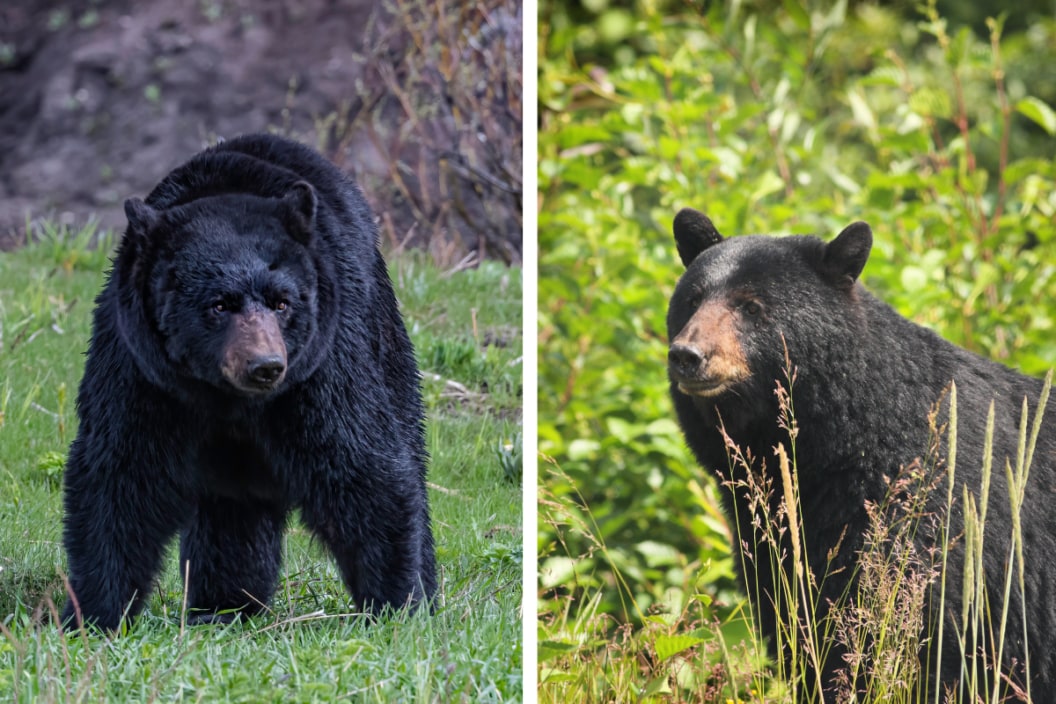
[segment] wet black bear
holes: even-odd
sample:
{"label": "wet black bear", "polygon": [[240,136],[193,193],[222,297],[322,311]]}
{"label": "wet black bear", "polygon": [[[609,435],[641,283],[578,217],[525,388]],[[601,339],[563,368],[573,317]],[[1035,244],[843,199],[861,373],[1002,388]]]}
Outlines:
{"label": "wet black bear", "polygon": [[[788,386],[786,352],[796,375],[791,394],[797,430],[795,447],[807,566],[822,583],[816,618],[822,619],[848,588],[856,590],[855,566],[868,525],[866,503],[881,504],[898,473],[929,451],[929,412],[955,381],[958,403],[957,485],[951,519],[956,534],[963,524],[962,485],[979,494],[986,419],[991,400],[995,403],[994,467],[983,560],[990,598],[1003,596],[1012,522],[1004,470],[1006,458],[1015,466],[1021,408],[1025,397],[1034,409],[1044,384],[947,343],[933,332],[907,321],[857,283],[872,248],[872,233],[866,223],[853,223],[829,243],[807,236],[723,238],[705,215],[687,208],[676,215],[673,232],[685,270],[671,298],[668,315],[670,391],[686,441],[700,463],[723,479],[726,507],[745,541],[755,534],[755,516],[745,490],[734,480],[724,434],[753,458],[752,470],[776,475],[775,447],[789,447],[789,432],[779,425],[778,383]],[[1051,495],[1056,484],[1056,412],[1050,405],[1044,419],[1021,512],[1026,551],[1026,608],[1033,692],[1056,693],[1056,565],[1043,558],[1056,553],[1056,519]],[[962,654],[955,635],[961,628],[963,540],[951,552],[946,599],[947,624],[939,678],[946,687],[957,683]],[[773,641],[782,598],[770,560],[760,555],[742,560],[763,632]],[[1017,589],[1012,589],[1004,654],[1005,668],[1022,684],[1024,657],[1022,603]],[[822,685],[831,691],[845,652],[837,643],[822,666]],[[921,530],[914,539],[922,552],[936,546],[936,533]],[[784,491],[777,477],[770,506],[775,515]],[[942,511],[947,492],[935,492],[929,510]],[[788,573],[793,553],[785,543],[783,569]],[[936,585],[929,602],[937,606]]]}
{"label": "wet black bear", "polygon": [[140,612],[173,535],[180,535],[180,573],[186,574],[190,623],[222,621],[266,608],[278,580],[283,534],[290,511],[297,508],[308,529],[330,550],[358,607],[373,611],[420,602],[435,593],[436,577],[425,481],[424,417],[416,362],[381,254],[370,210],[358,188],[328,161],[309,148],[280,137],[258,134],[233,139],[200,153],[168,175],[145,200],[126,201],[128,227],[95,310],[92,335],[77,402],[80,425],[66,466],[64,536],[72,594],[61,617],[67,628],[86,622],[108,630]]}

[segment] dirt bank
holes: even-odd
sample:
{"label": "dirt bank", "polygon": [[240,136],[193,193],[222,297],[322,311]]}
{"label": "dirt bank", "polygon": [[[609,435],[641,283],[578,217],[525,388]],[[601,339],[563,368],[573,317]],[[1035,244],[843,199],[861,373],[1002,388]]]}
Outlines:
{"label": "dirt bank", "polygon": [[359,180],[380,217],[386,246],[423,246],[447,261],[475,254],[519,262],[521,247],[521,11],[518,3],[506,0],[439,5],[427,0],[396,0],[389,4],[358,0],[61,1],[7,0],[0,8],[0,247],[18,246],[43,218],[79,226],[92,216],[105,228],[123,228],[122,202],[131,195],[144,195],[165,173],[217,137],[259,130],[283,131],[319,147]]}

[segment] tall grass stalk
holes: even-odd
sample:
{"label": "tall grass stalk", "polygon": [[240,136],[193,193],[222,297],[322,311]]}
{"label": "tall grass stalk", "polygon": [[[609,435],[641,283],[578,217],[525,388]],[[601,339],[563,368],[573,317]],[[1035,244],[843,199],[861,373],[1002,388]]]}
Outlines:
{"label": "tall grass stalk", "polygon": [[[1021,454],[1017,459],[1017,469],[1015,473],[1006,470],[1009,489],[1009,495],[1013,525],[1013,547],[1020,593],[1025,596],[1025,568],[1021,524],[1021,509],[1025,494],[1027,481],[1050,392],[1053,378],[1053,372],[1051,369],[1046,375],[1043,388],[1035,413],[1029,444],[1024,458]],[[1024,646],[1025,660],[1024,664],[1026,681],[1027,699],[1031,700],[1031,678],[1026,601],[1024,597],[1021,601],[1023,631],[1022,635]],[[1022,417],[1024,430],[1028,413],[1027,399],[1024,399]],[[1006,599],[1011,590],[1011,579],[1012,569],[1008,571],[1009,581],[1006,585]],[[1004,623],[1002,623],[1002,635],[1004,632]],[[996,686],[994,697],[996,701]]]}
{"label": "tall grass stalk", "polygon": [[[957,412],[956,382],[952,382],[950,392],[950,418],[947,451],[947,487],[946,506],[951,506],[953,502],[956,468],[957,426],[956,420]],[[937,634],[936,641],[937,653],[942,651],[944,641],[945,609],[945,596],[947,588],[947,578],[948,550],[943,549],[941,553],[940,585],[939,594],[939,607],[934,613],[938,614]],[[943,520],[940,536],[940,545],[949,545],[951,522],[950,512],[947,511]],[[939,704],[940,688],[936,686],[934,696],[934,704]],[[935,676],[937,676],[939,668],[937,663]]]}
{"label": "tall grass stalk", "polygon": [[[798,614],[801,603],[809,609],[808,617],[800,624],[804,642],[807,646],[804,653],[809,663],[808,672],[813,672],[817,691],[821,691],[821,675],[824,656],[819,656],[819,651],[829,638],[820,637],[815,628],[817,624],[816,614],[817,592],[809,567],[804,557],[806,550],[806,536],[801,508],[798,475],[791,470],[789,456],[790,451],[792,466],[796,464],[796,441],[798,432],[792,395],[796,374],[793,368],[786,343],[784,346],[786,385],[778,384],[776,389],[780,412],[779,424],[789,435],[789,452],[783,444],[775,447],[783,488],[784,514],[787,518],[793,553],[793,570],[788,591],[796,596],[790,600],[792,607],[788,614]],[[780,560],[780,554],[771,556]],[[790,630],[794,641],[795,632]]]}

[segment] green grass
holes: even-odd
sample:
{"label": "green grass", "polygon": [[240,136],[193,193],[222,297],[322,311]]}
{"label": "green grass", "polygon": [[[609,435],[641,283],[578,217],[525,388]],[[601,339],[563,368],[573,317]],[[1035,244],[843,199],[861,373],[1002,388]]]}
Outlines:
{"label": "green grass", "polygon": [[334,565],[298,522],[288,531],[282,577],[270,614],[229,626],[182,628],[182,588],[173,554],[143,615],[124,633],[113,638],[60,635],[48,613],[63,602],[64,555],[61,544],[61,472],[68,445],[76,431],[75,397],[90,329],[90,314],[108,264],[108,240],[99,249],[87,246],[95,237],[90,227],[74,233],[51,227],[41,243],[0,256],[0,659],[0,699],[19,701],[411,701],[520,701],[522,661],[521,634],[521,272],[488,262],[473,270],[444,272],[414,253],[390,258],[390,268],[423,372],[431,459],[430,496],[442,583],[435,613],[399,614],[371,625],[355,615]]}

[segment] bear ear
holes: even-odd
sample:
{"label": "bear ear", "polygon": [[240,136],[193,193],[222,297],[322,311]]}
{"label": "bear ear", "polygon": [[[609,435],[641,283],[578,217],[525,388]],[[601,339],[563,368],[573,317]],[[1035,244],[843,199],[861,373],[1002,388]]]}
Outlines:
{"label": "bear ear", "polygon": [[870,227],[864,222],[855,222],[848,226],[832,241],[825,246],[822,264],[823,273],[840,289],[850,289],[858,278],[862,271],[870,254],[873,239]]}
{"label": "bear ear", "polygon": [[312,233],[314,229],[317,204],[317,199],[314,188],[308,183],[304,181],[297,181],[282,198],[283,214],[283,223],[291,236],[296,240],[306,245],[310,242]]}
{"label": "bear ear", "polygon": [[130,198],[125,201],[124,208],[128,223],[127,235],[137,241],[144,240],[157,225],[160,219],[160,215],[158,211],[138,198]]}
{"label": "bear ear", "polygon": [[684,208],[674,217],[673,230],[678,252],[684,266],[688,268],[694,259],[703,251],[709,247],[720,242],[723,238],[708,217],[698,211],[691,208]]}

